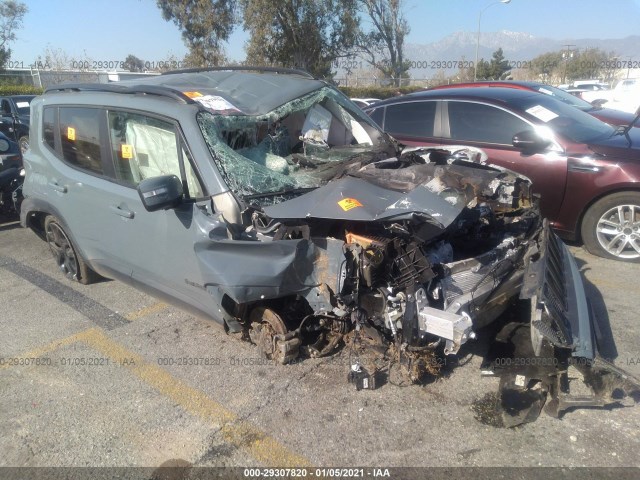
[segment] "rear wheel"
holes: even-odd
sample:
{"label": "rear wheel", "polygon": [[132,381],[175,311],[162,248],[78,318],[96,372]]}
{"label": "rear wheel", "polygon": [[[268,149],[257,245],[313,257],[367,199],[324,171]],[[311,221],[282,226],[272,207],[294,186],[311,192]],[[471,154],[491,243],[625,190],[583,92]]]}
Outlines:
{"label": "rear wheel", "polygon": [[621,192],[603,198],[592,205],[585,215],[582,225],[581,234],[586,249],[592,254],[622,261],[640,263],[640,192]]}
{"label": "rear wheel", "polygon": [[77,253],[71,241],[62,227],[59,220],[53,216],[46,217],[44,226],[46,239],[50,249],[58,266],[62,272],[68,279],[77,281],[83,284],[89,284],[94,282],[100,278],[99,275],[89,268],[81,257]]}

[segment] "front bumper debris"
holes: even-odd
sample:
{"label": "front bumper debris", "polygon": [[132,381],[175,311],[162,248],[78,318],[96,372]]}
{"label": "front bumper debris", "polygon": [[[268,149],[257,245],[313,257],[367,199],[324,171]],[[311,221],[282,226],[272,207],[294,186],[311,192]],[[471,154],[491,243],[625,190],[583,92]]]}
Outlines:
{"label": "front bumper debris", "polygon": [[487,376],[497,376],[501,378],[498,408],[502,426],[512,426],[535,420],[543,407],[546,413],[558,418],[570,408],[587,407],[601,407],[613,404],[632,405],[640,401],[640,381],[598,354],[598,322],[590,306],[576,263],[568,249],[545,223],[537,251],[532,255],[526,271],[520,298],[531,301],[531,320],[529,324],[516,322],[505,325],[496,337],[482,368],[482,373]]}

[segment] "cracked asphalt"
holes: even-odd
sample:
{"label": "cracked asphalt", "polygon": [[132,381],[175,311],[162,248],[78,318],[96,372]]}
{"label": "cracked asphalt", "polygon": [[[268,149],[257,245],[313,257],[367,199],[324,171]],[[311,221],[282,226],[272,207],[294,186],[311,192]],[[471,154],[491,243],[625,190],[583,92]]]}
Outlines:
{"label": "cracked asphalt", "polygon": [[[484,425],[474,418],[472,403],[496,389],[498,380],[481,378],[479,368],[487,346],[481,341],[463,347],[457,361],[448,363],[444,377],[424,384],[402,387],[388,383],[376,390],[359,392],[347,382],[348,352],[344,350],[329,359],[309,359],[286,366],[275,366],[262,359],[256,347],[224,333],[217,324],[193,316],[114,280],[85,286],[67,281],[57,270],[45,243],[13,221],[0,221],[0,359],[0,467],[36,466],[126,466],[155,467],[168,463],[198,466],[445,467],[640,467],[640,408],[583,409],[568,412],[559,421],[544,414],[534,423],[507,430]],[[640,296],[640,266],[608,261],[591,256],[579,247],[570,247],[576,256],[595,312],[611,326],[604,331],[613,341],[604,346],[617,365],[640,378],[640,334],[637,301]]]}

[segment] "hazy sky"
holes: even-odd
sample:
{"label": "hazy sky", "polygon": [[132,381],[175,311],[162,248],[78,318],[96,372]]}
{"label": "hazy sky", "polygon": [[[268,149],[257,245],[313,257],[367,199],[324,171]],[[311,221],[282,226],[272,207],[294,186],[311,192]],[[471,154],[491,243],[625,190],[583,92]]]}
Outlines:
{"label": "hazy sky", "polygon": [[[84,56],[93,60],[122,61],[129,53],[148,61],[164,60],[170,53],[180,58],[187,52],[176,25],[163,20],[155,0],[24,0],[29,9],[17,41],[12,44],[12,62],[32,63],[48,46],[65,51],[71,59]],[[508,4],[494,4],[496,0],[406,0],[406,15],[412,28],[407,43],[431,43],[457,31],[476,32],[479,12],[490,5],[482,15],[482,32],[509,30],[558,39],[571,38],[620,38],[640,33],[640,0],[513,0]],[[240,60],[244,58],[244,44],[249,36],[239,28],[233,35],[226,48],[230,58]]]}

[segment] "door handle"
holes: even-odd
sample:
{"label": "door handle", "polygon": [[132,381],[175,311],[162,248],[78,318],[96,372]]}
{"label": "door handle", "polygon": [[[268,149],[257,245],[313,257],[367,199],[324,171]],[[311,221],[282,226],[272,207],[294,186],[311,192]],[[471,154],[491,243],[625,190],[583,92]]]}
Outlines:
{"label": "door handle", "polygon": [[134,218],[134,212],[129,210],[123,209],[118,206],[110,206],[110,210],[114,213],[125,218],[132,219]]}
{"label": "door handle", "polygon": [[67,193],[68,190],[66,186],[62,186],[58,184],[58,183],[54,181],[50,181],[48,184],[52,189],[60,193]]}

